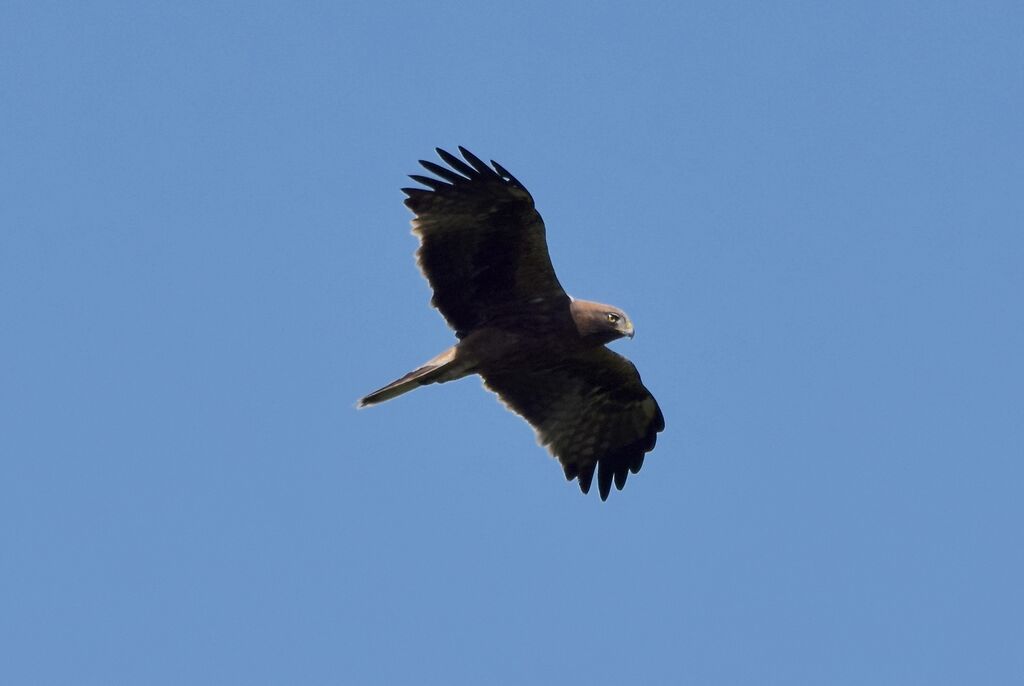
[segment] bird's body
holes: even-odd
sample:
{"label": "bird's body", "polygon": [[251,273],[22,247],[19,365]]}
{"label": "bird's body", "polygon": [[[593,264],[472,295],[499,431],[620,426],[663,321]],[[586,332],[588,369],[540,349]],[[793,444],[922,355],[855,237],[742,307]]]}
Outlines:
{"label": "bird's body", "polygon": [[548,256],[543,223],[526,188],[498,164],[490,167],[461,147],[466,163],[439,148],[438,153],[451,169],[429,162],[420,163],[445,181],[423,176],[411,177],[431,189],[408,188],[406,204],[415,212],[414,232],[422,239],[417,261],[435,291],[432,301],[456,332],[459,342],[414,371],[361,399],[360,406],[376,404],[422,386],[478,374],[506,405],[526,419],[561,462],[567,478],[578,478],[582,491],[588,492],[596,468],[602,500],[607,497],[612,481],[621,489],[630,470],[636,474],[665,424],[659,406],[644,386],[632,363],[605,347],[607,342],[633,334],[633,325],[623,311],[609,305],[570,298],[559,284]]}

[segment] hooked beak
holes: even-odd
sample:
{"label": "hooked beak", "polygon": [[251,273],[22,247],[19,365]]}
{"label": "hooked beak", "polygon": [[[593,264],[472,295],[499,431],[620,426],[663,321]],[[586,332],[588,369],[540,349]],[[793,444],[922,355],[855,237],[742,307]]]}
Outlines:
{"label": "hooked beak", "polygon": [[626,336],[631,339],[635,336],[635,331],[633,326],[630,322],[627,329],[625,332],[625,336]]}

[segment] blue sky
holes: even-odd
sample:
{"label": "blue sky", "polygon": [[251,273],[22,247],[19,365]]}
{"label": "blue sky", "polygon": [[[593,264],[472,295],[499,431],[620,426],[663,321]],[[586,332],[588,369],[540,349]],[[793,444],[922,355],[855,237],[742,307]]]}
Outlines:
{"label": "blue sky", "polygon": [[[5,329],[0,341],[0,681],[11,684],[450,683],[934,684],[1019,683],[1024,677],[1024,364],[1024,41],[1024,10],[1015,2],[728,3],[56,3],[5,2],[0,16],[0,305]],[[470,378],[356,412],[354,400],[441,351],[453,341],[411,259],[415,244],[399,189],[434,148],[462,145],[505,166],[528,186],[546,220],[553,263],[569,293],[622,306],[636,323],[637,338],[613,346],[635,362],[663,408],[668,425],[640,474],[604,503],[568,484],[527,427]]]}

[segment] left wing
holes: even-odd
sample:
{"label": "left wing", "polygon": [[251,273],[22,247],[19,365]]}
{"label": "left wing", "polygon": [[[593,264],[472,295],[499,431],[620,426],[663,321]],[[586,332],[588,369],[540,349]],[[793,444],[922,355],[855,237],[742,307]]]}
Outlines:
{"label": "left wing", "polygon": [[645,454],[654,448],[657,435],[665,426],[663,415],[655,399],[644,385],[634,365],[628,359],[601,345],[574,357],[557,360],[552,366],[533,370],[484,375],[485,386],[496,392],[508,407],[525,418],[536,430],[538,439],[561,463],[567,479],[577,478],[583,494],[588,492],[596,469],[601,500],[607,499],[613,481],[620,491],[624,486],[629,472],[636,474],[642,466]]}
{"label": "left wing", "polygon": [[414,212],[413,233],[419,237],[418,264],[433,289],[432,303],[461,338],[474,329],[502,316],[565,311],[569,301],[557,278],[548,253],[544,224],[527,189],[498,163],[488,165],[464,148],[459,147],[466,162],[439,148],[437,152],[450,168],[426,161],[419,163],[439,178],[416,175],[410,177],[428,188],[402,188],[408,197],[404,203]]}

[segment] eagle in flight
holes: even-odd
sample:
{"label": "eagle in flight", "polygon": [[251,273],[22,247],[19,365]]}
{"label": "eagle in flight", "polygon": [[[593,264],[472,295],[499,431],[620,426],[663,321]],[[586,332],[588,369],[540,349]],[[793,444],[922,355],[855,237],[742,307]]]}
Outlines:
{"label": "eagle in flight", "polygon": [[527,189],[501,165],[492,161],[490,166],[461,146],[463,160],[440,148],[436,151],[448,167],[424,160],[419,163],[438,178],[411,174],[411,178],[427,188],[404,188],[406,206],[414,213],[413,232],[420,240],[417,262],[433,290],[432,302],[453,329],[459,342],[417,369],[359,400],[359,408],[385,401],[424,385],[447,382],[477,373],[506,406],[530,422],[539,440],[560,462],[568,480],[576,478],[583,493],[588,493],[596,470],[601,500],[607,499],[613,482],[621,491],[630,471],[636,475],[665,425],[658,403],[642,382],[634,364],[604,345],[616,339],[635,335],[632,321],[619,307],[570,298],[557,280],[547,249],[544,224]]}

